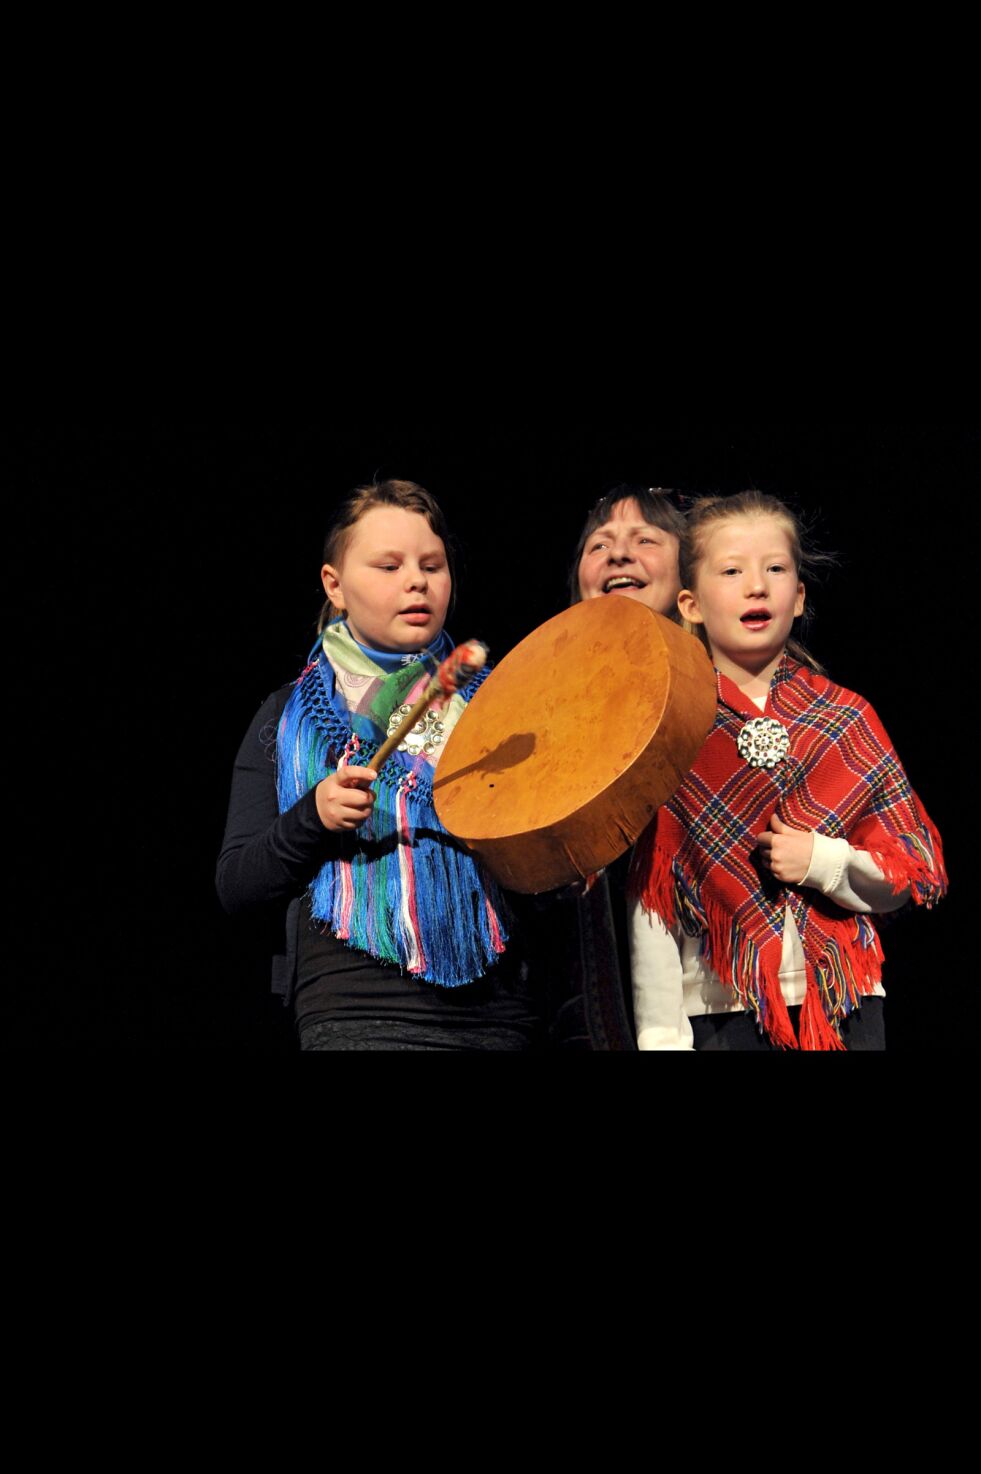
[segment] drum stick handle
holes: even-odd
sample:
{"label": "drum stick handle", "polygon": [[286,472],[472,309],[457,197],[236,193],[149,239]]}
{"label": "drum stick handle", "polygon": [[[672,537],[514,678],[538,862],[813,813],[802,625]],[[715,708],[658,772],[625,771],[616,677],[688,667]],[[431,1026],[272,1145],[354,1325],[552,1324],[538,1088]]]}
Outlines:
{"label": "drum stick handle", "polygon": [[439,696],[449,698],[485,665],[488,653],[487,647],[478,641],[470,641],[455,648],[451,655],[444,660],[424,693],[411,709],[395,731],[385,741],[371,760],[372,766],[378,771]]}

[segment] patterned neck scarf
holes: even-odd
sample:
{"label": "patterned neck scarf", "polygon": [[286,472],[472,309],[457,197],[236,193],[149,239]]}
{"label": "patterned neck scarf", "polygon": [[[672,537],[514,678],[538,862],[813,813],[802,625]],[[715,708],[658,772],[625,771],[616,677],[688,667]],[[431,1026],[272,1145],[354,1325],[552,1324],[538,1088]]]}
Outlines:
{"label": "patterned neck scarf", "polygon": [[[312,913],[340,939],[382,961],[396,964],[420,979],[451,988],[479,979],[503,952],[507,938],[500,893],[469,852],[443,829],[433,807],[432,774],[450,731],[488,672],[486,668],[461,692],[455,694],[436,719],[443,728],[417,753],[397,749],[382,767],[376,787],[376,801],[369,819],[352,834],[334,835],[336,855],[326,862],[310,886]],[[454,644],[444,633],[414,660],[368,650],[356,643],[343,623],[328,626],[291,692],[278,732],[279,811],[284,812],[343,762],[366,767],[387,736],[393,715],[416,700]]]}
{"label": "patterned neck scarf", "polygon": [[762,714],[728,677],[718,672],[719,705],[715,724],[686,780],[657,816],[636,847],[631,869],[631,891],[668,926],[678,921],[690,936],[700,936],[703,959],[756,1015],[760,1028],[779,1047],[799,1047],[778,982],[787,906],[801,936],[808,982],[800,1020],[800,1048],[841,1050],[840,1023],[880,981],[883,956],[876,930],[867,916],[846,911],[814,889],[786,887],[759,864],[755,841],[775,813],[786,825],[846,839],[854,847],[867,850],[897,893],[909,886],[913,902],[931,907],[947,888],[940,837],[911,786],[881,722],[866,700],[785,657],[772,681],[763,718],[782,727],[763,729],[764,748],[776,738],[769,756],[785,750],[773,767],[753,766],[740,750],[740,734]]}

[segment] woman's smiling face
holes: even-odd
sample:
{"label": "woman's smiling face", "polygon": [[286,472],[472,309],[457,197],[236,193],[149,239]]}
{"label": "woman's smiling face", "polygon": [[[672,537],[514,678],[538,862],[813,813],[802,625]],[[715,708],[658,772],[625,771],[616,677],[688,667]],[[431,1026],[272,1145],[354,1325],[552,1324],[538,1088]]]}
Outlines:
{"label": "woman's smiling face", "polygon": [[586,542],[578,570],[580,594],[583,600],[614,594],[631,598],[664,615],[674,612],[680,587],[678,568],[678,538],[673,534],[646,522],[636,500],[628,498],[614,505],[607,524],[592,533]]}

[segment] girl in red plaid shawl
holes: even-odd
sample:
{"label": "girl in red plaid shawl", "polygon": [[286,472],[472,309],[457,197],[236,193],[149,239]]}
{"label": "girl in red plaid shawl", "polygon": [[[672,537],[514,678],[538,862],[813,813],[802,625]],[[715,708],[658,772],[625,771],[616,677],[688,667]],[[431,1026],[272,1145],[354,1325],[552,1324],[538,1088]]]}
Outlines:
{"label": "girl in red plaid shawl", "polygon": [[702,499],[692,507],[681,554],[680,612],[706,643],[717,671],[719,708],[716,723],[687,779],[638,844],[631,871],[631,955],[638,1044],[641,1049],[883,1049],[881,950],[870,915],[897,909],[910,901],[930,906],[946,892],[940,837],[911,786],[881,722],[865,699],[831,682],[790,634],[805,605],[800,528],[790,509],[775,499],[751,491],[735,497]]}

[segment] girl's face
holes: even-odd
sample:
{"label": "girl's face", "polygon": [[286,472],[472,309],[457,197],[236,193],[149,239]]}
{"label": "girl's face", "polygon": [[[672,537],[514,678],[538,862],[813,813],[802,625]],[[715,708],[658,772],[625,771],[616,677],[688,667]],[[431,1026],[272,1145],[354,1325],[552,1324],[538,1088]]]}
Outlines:
{"label": "girl's face", "polygon": [[321,575],[326,594],[337,611],[347,610],[347,625],[354,639],[368,647],[393,653],[413,652],[430,643],[442,630],[451,593],[451,581],[444,544],[421,514],[382,505],[366,512],[351,530],[339,567],[325,564]]}
{"label": "girl's face", "polygon": [[608,522],[587,539],[578,570],[580,594],[583,600],[614,594],[631,598],[662,614],[673,613],[680,586],[678,567],[678,539],[674,534],[646,523],[635,499],[629,498],[616,503]]}
{"label": "girl's face", "polygon": [[785,525],[773,517],[737,517],[717,523],[703,535],[693,590],[683,590],[677,602],[683,617],[691,623],[704,625],[716,667],[731,676],[759,675],[779,663],[795,619],[804,611],[805,593],[792,556],[790,535]]}

